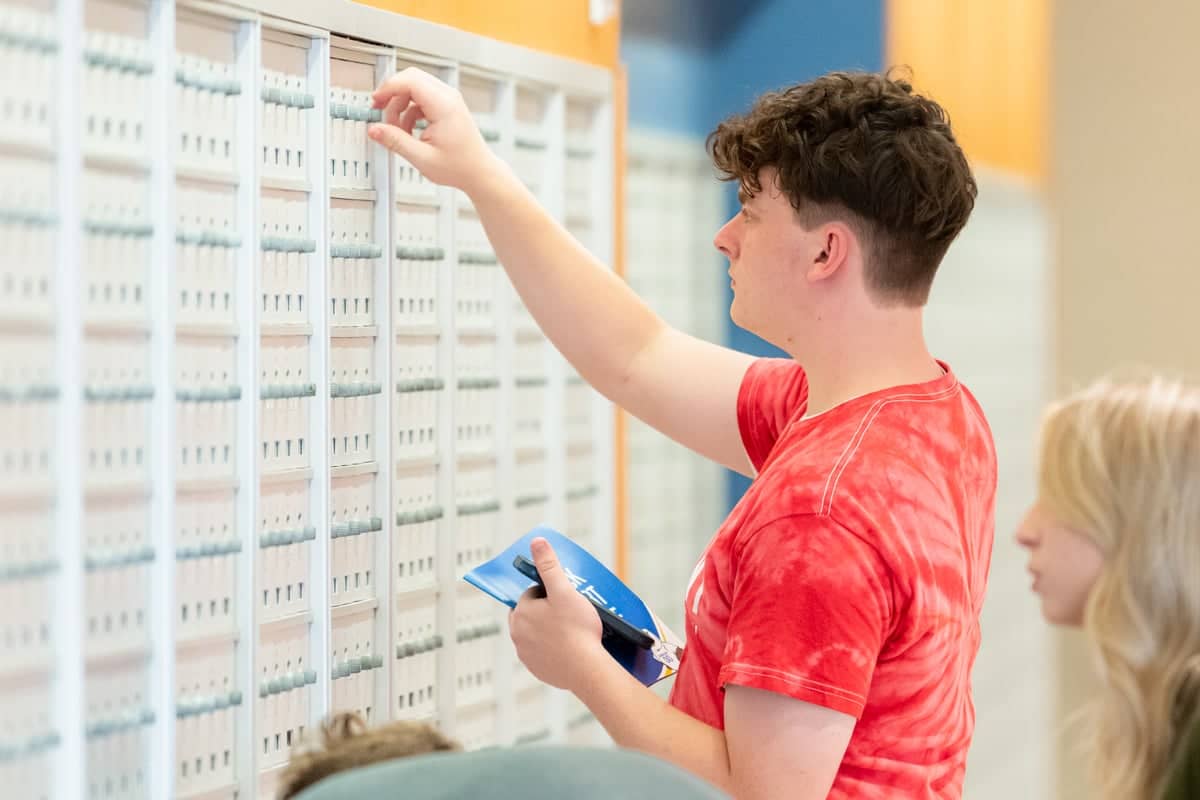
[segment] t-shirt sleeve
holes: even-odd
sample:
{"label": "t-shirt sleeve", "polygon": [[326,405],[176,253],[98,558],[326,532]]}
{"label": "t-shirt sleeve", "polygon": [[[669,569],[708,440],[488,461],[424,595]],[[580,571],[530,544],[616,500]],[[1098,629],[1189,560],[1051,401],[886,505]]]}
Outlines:
{"label": "t-shirt sleeve", "polygon": [[745,449],[755,469],[760,469],[789,421],[807,407],[808,385],[805,370],[796,362],[788,359],[760,358],[753,362],[744,375],[739,391],[737,406],[738,424]]}
{"label": "t-shirt sleeve", "polygon": [[864,708],[875,665],[891,626],[893,612],[891,572],[872,544],[827,516],[801,514],[769,523],[739,544],[731,596],[728,637],[717,682],[722,687],[732,684],[771,691],[858,717]]}

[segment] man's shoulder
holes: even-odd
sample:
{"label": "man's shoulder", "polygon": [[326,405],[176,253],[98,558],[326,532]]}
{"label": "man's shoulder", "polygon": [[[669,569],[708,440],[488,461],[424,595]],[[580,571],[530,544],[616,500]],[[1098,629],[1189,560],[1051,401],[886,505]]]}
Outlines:
{"label": "man's shoulder", "polygon": [[770,516],[835,513],[857,530],[867,531],[894,517],[898,504],[939,514],[938,508],[965,493],[971,503],[994,495],[996,471],[994,445],[986,421],[970,393],[956,381],[938,392],[911,397],[882,394],[853,401],[832,412],[794,419],[781,435],[752,488],[758,496],[753,511]]}
{"label": "man's shoulder", "polygon": [[[850,413],[829,414],[794,421],[780,438],[757,481],[770,486],[773,494],[788,505],[793,513],[828,513],[833,496],[847,489],[878,487],[895,482],[910,483],[936,466],[937,459],[931,454],[929,426],[904,414],[878,413],[878,409],[864,405]],[[862,499],[869,500],[876,492],[865,492]]]}
{"label": "man's shoulder", "polygon": [[995,487],[994,455],[989,442],[964,447],[962,441],[940,441],[899,418],[882,415],[872,423],[827,425],[808,431],[808,435],[783,438],[767,466],[754,485],[758,498],[752,509],[757,518],[807,515],[832,516],[863,537],[892,526],[892,520],[928,513],[942,518],[945,506],[964,494],[983,500]]}
{"label": "man's shoulder", "polygon": [[853,433],[846,437],[845,428],[840,432],[847,442],[834,469],[831,491],[844,491],[888,505],[898,496],[918,496],[929,491],[942,496],[948,483],[960,482],[964,478],[994,484],[996,460],[994,443],[990,429],[978,404],[964,386],[956,384],[934,402],[918,400],[876,403],[854,422]]}

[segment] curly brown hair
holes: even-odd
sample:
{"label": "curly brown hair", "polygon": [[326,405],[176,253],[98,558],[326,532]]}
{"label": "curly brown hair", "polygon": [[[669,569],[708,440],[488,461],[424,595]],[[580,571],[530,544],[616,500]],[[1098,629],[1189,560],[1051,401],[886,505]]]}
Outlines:
{"label": "curly brown hair", "polygon": [[934,101],[915,93],[909,80],[886,74],[839,72],[761,96],[748,113],[727,118],[708,136],[708,149],[724,180],[738,180],[741,191],[751,196],[761,191],[760,173],[764,168],[775,167],[779,189],[788,197],[804,227],[809,228],[840,218],[849,223],[864,245],[866,286],[878,303],[922,306],[926,302],[934,275],[948,247],[964,227],[973,208],[978,189],[967,161],[954,137],[946,111]]}
{"label": "curly brown hair", "polygon": [[299,750],[291,758],[280,779],[279,800],[288,800],[312,785],[338,772],[397,758],[434,752],[461,750],[460,746],[427,723],[403,721],[393,722],[371,730],[358,713],[337,713],[322,724],[318,741]]}

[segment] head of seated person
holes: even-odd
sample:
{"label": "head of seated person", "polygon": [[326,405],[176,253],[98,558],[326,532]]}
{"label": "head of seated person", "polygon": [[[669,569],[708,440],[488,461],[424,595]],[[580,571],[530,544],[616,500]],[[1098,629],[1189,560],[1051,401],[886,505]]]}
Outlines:
{"label": "head of seated person", "polygon": [[356,713],[336,713],[323,724],[315,741],[303,742],[282,773],[277,797],[281,800],[290,800],[310,786],[334,774],[392,759],[443,751],[457,751],[462,749],[458,743],[448,738],[431,725],[423,722],[397,721],[372,728]]}

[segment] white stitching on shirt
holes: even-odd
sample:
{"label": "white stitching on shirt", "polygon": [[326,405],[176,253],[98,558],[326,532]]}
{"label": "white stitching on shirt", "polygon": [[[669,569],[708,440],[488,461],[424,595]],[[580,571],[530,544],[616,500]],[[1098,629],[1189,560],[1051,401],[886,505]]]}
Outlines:
{"label": "white stitching on shirt", "polygon": [[814,680],[795,674],[769,668],[756,666],[739,662],[723,665],[720,672],[740,672],[767,678],[773,678],[789,683],[809,688],[813,688],[861,704],[865,704],[865,696],[833,685]]}
{"label": "white stitching on shirt", "polygon": [[[833,500],[838,483],[847,466],[861,444],[874,420],[886,405],[895,402],[927,403],[939,401],[954,394],[960,390],[961,385],[956,381],[952,386],[934,393],[894,395],[878,400],[861,419],[859,425],[828,476],[818,513],[823,516],[831,513]],[[825,506],[828,499],[828,508]]]}

